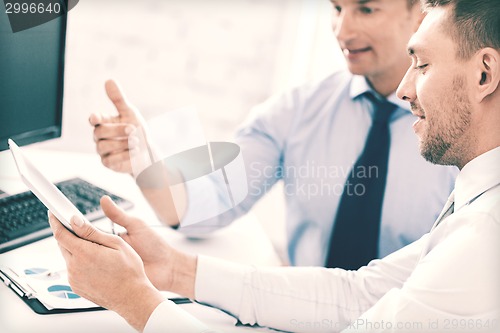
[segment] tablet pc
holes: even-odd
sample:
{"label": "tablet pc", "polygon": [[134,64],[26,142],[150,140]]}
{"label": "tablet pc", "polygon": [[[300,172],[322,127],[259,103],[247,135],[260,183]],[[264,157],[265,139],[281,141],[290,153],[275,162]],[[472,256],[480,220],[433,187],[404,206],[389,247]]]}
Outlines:
{"label": "tablet pc", "polygon": [[19,146],[10,138],[8,142],[10,150],[13,156],[19,173],[23,181],[31,191],[58,219],[68,230],[74,233],[70,223],[71,216],[78,215],[83,219],[84,219],[83,215],[57,187],[42,174],[24,154]]}

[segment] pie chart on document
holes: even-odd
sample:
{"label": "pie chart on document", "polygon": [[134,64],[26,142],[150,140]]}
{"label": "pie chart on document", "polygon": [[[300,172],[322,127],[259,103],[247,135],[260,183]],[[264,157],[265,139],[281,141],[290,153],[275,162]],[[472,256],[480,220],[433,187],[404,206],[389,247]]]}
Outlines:
{"label": "pie chart on document", "polygon": [[51,295],[59,298],[70,299],[76,299],[81,297],[72,291],[71,287],[67,285],[55,285],[48,287],[48,291]]}

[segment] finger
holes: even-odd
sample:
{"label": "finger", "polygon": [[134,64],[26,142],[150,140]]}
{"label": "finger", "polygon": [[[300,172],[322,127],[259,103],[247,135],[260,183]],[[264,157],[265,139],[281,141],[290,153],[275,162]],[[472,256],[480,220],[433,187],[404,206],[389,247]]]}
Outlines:
{"label": "finger", "polygon": [[129,134],[133,132],[135,128],[133,125],[124,123],[104,123],[94,128],[94,141],[105,139],[124,138],[128,138]]}
{"label": "finger", "polygon": [[117,242],[120,238],[114,235],[109,234],[102,231],[98,229],[80,216],[76,215],[71,218],[71,225],[76,235],[85,240],[102,245],[107,247],[117,249],[119,244]]}
{"label": "finger", "polygon": [[105,214],[110,220],[119,225],[125,228],[129,231],[133,228],[140,227],[145,227],[146,223],[143,221],[126,213],[123,209],[117,206],[109,196],[103,196],[100,202],[103,210]]}
{"label": "finger", "polygon": [[96,113],[92,113],[89,117],[89,123],[93,126],[95,126],[101,123],[102,122],[102,118],[100,114]]}
{"label": "finger", "polygon": [[92,113],[89,118],[89,123],[93,126],[98,126],[105,123],[116,123],[121,121],[119,116],[108,115],[99,113]]}
{"label": "finger", "polygon": [[57,241],[60,248],[63,248],[70,253],[73,253],[70,249],[74,247],[74,242],[79,239],[68,230],[62,224],[51,212],[48,212],[48,217],[49,223],[53,233],[54,237]]}
{"label": "finger", "polygon": [[108,97],[112,102],[115,106],[120,116],[127,116],[133,113],[132,107],[127,102],[125,97],[120,88],[116,82],[112,80],[108,80],[105,84],[105,89]]}
{"label": "finger", "polygon": [[101,160],[102,164],[112,170],[119,172],[131,172],[132,168],[129,150],[115,153],[105,156],[101,156]]}
{"label": "finger", "polygon": [[115,140],[101,140],[97,141],[96,146],[97,153],[101,156],[106,156],[113,153],[119,153],[125,151],[129,149],[129,140],[125,139],[117,139]]}
{"label": "finger", "polygon": [[126,232],[122,233],[119,233],[118,236],[120,237],[126,242],[130,244],[130,239],[131,239],[128,233]]}

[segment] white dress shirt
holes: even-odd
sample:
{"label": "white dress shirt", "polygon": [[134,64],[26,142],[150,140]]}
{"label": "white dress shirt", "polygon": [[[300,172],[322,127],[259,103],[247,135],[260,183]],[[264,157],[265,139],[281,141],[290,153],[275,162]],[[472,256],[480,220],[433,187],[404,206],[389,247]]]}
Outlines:
{"label": "white dress shirt", "polygon": [[[500,295],[500,173],[500,146],[470,161],[462,170],[457,179],[453,195],[455,212],[436,222],[437,226],[419,240],[382,259],[373,261],[367,266],[355,271],[307,267],[260,268],[230,263],[222,260],[199,256],[195,291],[197,300],[221,308],[238,317],[242,323],[266,326],[286,331],[307,332],[319,331],[420,332],[499,331]],[[208,332],[207,328],[168,302],[163,302],[153,313],[144,332],[158,332],[159,328],[179,327],[178,332]]]}

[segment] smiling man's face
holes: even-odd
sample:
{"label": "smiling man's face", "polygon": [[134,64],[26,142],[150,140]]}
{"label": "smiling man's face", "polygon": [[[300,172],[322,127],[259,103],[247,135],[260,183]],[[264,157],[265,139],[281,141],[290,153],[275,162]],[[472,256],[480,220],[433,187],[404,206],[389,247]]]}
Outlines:
{"label": "smiling man's face", "polygon": [[430,162],[440,164],[460,165],[475,137],[471,131],[472,109],[469,84],[470,78],[466,75],[470,72],[471,61],[462,60],[457,57],[457,46],[450,35],[447,28],[449,12],[449,8],[435,8],[429,12],[419,29],[411,39],[408,45],[408,50],[412,63],[398,89],[398,97],[410,102],[412,111],[418,118],[412,127],[419,138],[421,154]]}
{"label": "smiling man's face", "polygon": [[333,27],[351,73],[366,76],[370,79],[382,75],[398,75],[402,66],[403,74],[409,63],[406,51],[406,44],[418,25],[420,18],[419,4],[409,9],[407,0],[331,0],[334,12]]}

